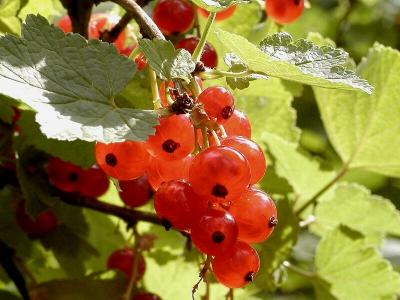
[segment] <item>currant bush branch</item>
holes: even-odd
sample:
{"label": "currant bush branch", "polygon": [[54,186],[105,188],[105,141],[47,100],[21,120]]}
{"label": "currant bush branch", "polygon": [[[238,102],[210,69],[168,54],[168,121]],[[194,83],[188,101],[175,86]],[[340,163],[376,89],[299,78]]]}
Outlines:
{"label": "currant bush branch", "polygon": [[81,35],[86,38],[88,38],[88,26],[90,19],[92,11],[93,5],[97,3],[97,1],[89,0],[60,0],[62,4],[67,11],[72,23],[72,31]]}
{"label": "currant bush branch", "polygon": [[111,43],[113,43],[124,30],[132,19],[131,15],[127,13],[126,12],[116,25],[110,30],[105,30],[100,33],[100,37],[99,38],[103,41]]}

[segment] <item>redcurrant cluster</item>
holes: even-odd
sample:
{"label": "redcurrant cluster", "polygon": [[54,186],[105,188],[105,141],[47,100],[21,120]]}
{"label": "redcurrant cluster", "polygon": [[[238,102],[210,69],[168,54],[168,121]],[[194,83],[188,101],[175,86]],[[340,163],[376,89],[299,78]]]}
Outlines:
{"label": "redcurrant cluster", "polygon": [[172,92],[175,96],[165,109],[170,115],[160,118],[154,135],[149,137],[146,142],[96,143],[95,150],[97,164],[109,175],[119,180],[122,189],[121,196],[128,205],[137,206],[146,202],[149,198],[150,189],[144,175],[155,192],[154,203],[155,210],[167,229],[172,227],[190,233],[194,245],[202,252],[213,257],[212,264],[213,272],[220,283],[232,288],[241,287],[252,281],[259,268],[259,259],[257,253],[249,244],[262,242],[268,238],[277,223],[277,212],[274,202],[267,194],[253,186],[262,178],[266,170],[266,160],[260,147],[250,139],[251,129],[249,121],[242,112],[235,110],[234,97],[226,88],[213,86],[204,90],[196,99],[186,93]]}

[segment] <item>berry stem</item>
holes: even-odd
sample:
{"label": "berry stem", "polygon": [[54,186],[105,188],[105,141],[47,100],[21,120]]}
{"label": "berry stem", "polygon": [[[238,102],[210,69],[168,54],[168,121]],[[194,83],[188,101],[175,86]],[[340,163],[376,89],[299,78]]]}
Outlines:
{"label": "berry stem", "polygon": [[122,298],[124,300],[128,300],[132,299],[132,293],[136,286],[136,281],[138,270],[139,259],[141,250],[139,246],[140,244],[140,236],[137,231],[136,227],[135,225],[132,229],[135,237],[134,252],[132,266],[132,273],[129,282],[128,287],[125,293]]}
{"label": "berry stem", "polygon": [[312,197],[304,204],[298,209],[296,211],[296,215],[299,216],[311,205],[315,204],[319,197],[332,187],[332,186],[346,174],[349,169],[349,163],[346,163],[333,179],[329,182],[322,188]]}
{"label": "berry stem", "polygon": [[226,138],[228,136],[224,127],[221,123],[219,126],[218,124],[219,129],[221,132],[221,136],[222,138]]}
{"label": "berry stem", "polygon": [[255,73],[248,70],[240,72],[234,72],[212,69],[204,72],[200,73],[200,77],[203,79],[217,79],[222,77],[239,78],[245,77]]}
{"label": "berry stem", "polygon": [[221,145],[221,143],[217,134],[215,131],[216,130],[212,130],[211,132],[214,139],[216,145],[219,146]]}
{"label": "berry stem", "polygon": [[201,128],[202,133],[203,143],[203,148],[205,149],[209,147],[209,143],[208,138],[207,129],[204,127]]}
{"label": "berry stem", "polygon": [[211,12],[207,20],[204,30],[200,39],[192,55],[192,57],[195,62],[199,61],[205,45],[209,33],[212,25],[215,19],[216,15],[216,13],[215,12]]}
{"label": "berry stem", "polygon": [[315,275],[311,272],[307,271],[294,265],[288,261],[284,261],[282,264],[283,266],[299,275],[304,276],[302,277],[313,278]]}
{"label": "berry stem", "polygon": [[159,109],[162,107],[159,92],[157,81],[157,79],[155,71],[150,68],[149,69],[149,75],[150,83],[152,94],[154,110]]}
{"label": "berry stem", "polygon": [[229,300],[234,300],[234,289],[230,288],[227,294],[226,293],[226,298],[224,299]]}
{"label": "berry stem", "polygon": [[[211,266],[212,258],[212,256],[208,255],[204,263],[204,265],[199,274],[200,279],[198,281],[193,287],[192,290],[192,299],[195,300],[194,295],[195,297],[195,294],[198,289],[201,282],[206,280],[207,273]],[[208,300],[208,298],[205,299]],[[207,294],[206,295],[207,297]]]}
{"label": "berry stem", "polygon": [[128,59],[133,60],[135,59],[138,54],[139,56],[140,50],[139,46],[136,46],[132,51],[129,56]]}

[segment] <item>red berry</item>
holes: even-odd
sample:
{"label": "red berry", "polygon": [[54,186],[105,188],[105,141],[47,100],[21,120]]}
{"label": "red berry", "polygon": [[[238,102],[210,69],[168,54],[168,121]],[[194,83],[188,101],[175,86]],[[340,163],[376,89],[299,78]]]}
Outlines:
{"label": "red berry", "polygon": [[138,294],[133,297],[132,300],[161,300],[161,299],[158,295],[151,293],[140,293],[142,294]]}
{"label": "red berry", "polygon": [[208,205],[207,200],[196,195],[188,182],[181,180],[172,180],[174,181],[164,182],[156,192],[154,200],[154,205],[157,215],[166,221],[172,227],[182,230],[189,229],[195,221],[196,222],[206,212]]}
{"label": "red berry", "polygon": [[[107,263],[107,269],[114,269],[118,270],[122,272],[129,278],[131,277],[133,269],[133,261],[135,253],[133,249],[126,248],[122,249],[119,249],[113,252],[109,257]],[[140,255],[139,253],[136,276],[136,281],[138,281],[143,277],[146,267],[145,261],[141,253]]]}
{"label": "red berry", "polygon": [[151,155],[157,158],[165,160],[175,160],[182,159],[190,154],[194,149],[194,128],[189,118],[185,115],[173,115],[165,118],[160,118],[160,124],[156,128],[156,132],[154,136],[150,136],[147,141],[148,150]]}
{"label": "red berry", "polygon": [[174,160],[170,161],[162,160],[156,158],[152,158],[148,170],[147,168],[148,179],[150,184],[154,190],[158,190],[158,189],[163,182],[167,182],[173,180],[179,179],[188,180],[189,178],[189,170],[191,163],[194,157],[190,155],[180,160]]}
{"label": "red berry", "polygon": [[153,12],[153,19],[156,24],[165,35],[170,35],[179,33],[183,33],[189,30],[192,26],[194,22],[195,16],[195,12],[192,4],[187,1],[183,0],[160,0],[156,5]]}
{"label": "red berry", "polygon": [[138,70],[140,71],[146,68],[147,64],[147,61],[145,57],[141,52],[140,54],[135,57],[134,60],[134,61],[136,65]]}
{"label": "red berry", "polygon": [[[212,45],[207,42],[204,47],[200,60],[204,63],[205,66],[209,68],[215,68],[218,64],[218,58],[217,53],[215,49]],[[195,37],[191,37],[182,40],[178,42],[175,46],[177,49],[185,49],[192,54],[193,54],[194,51],[199,41],[199,38]]]}
{"label": "red berry", "polygon": [[229,209],[237,224],[239,229],[239,235],[238,239],[247,243],[258,243],[263,241],[268,238],[271,233],[272,233],[277,222],[277,214],[276,207],[272,199],[267,194],[260,190],[251,188],[244,192],[238,201],[233,202]]}
{"label": "red berry", "polygon": [[226,120],[230,118],[234,111],[234,99],[232,95],[228,90],[223,87],[217,87],[213,86],[215,87],[210,87],[204,90],[198,97],[198,101],[202,103],[206,112],[210,118],[216,118],[218,122],[222,123],[226,121]]}
{"label": "red berry", "polygon": [[109,187],[109,180],[106,174],[97,166],[94,166],[86,170],[82,170],[81,174],[81,178],[78,191],[84,196],[97,198],[106,193]]}
{"label": "red berry", "polygon": [[285,24],[290,23],[294,21],[299,18],[303,11],[304,7],[304,0],[267,0],[266,3],[266,14],[270,17],[276,22],[281,24]]}
{"label": "red berry", "polygon": [[198,222],[194,223],[191,229],[191,235],[194,245],[201,251],[209,255],[215,255],[223,253],[230,249],[237,241],[238,233],[238,227],[233,217],[227,212],[223,210],[209,209],[201,218]]}
{"label": "red berry", "polygon": [[64,33],[67,33],[72,32],[72,24],[71,20],[68,15],[65,15],[58,21],[57,26],[61,29],[62,29]]}
{"label": "red berry", "polygon": [[260,264],[259,257],[256,251],[247,244],[242,242],[237,242],[235,245],[222,255],[217,255],[212,262],[212,269],[218,281],[222,284],[230,288],[240,288],[253,281],[259,269]]}
{"label": "red berry", "polygon": [[237,200],[249,184],[251,175],[249,166],[245,157],[236,150],[223,146],[211,147],[201,152],[194,158],[189,170],[189,180],[192,185],[195,192],[215,202],[227,202]]}
{"label": "red berry", "polygon": [[20,201],[17,206],[16,213],[16,222],[19,227],[25,232],[29,235],[33,237],[41,237],[46,235],[50,233],[55,230],[58,224],[57,218],[54,214],[50,209],[43,212],[38,215],[36,219],[32,219],[26,212],[25,201]]}
{"label": "red berry", "polygon": [[254,184],[261,180],[265,173],[266,169],[266,161],[262,149],[254,142],[244,137],[238,136],[230,137],[224,139],[221,143],[223,145],[231,148],[237,151],[243,155],[248,161],[251,173],[251,177],[250,184]]}
{"label": "red berry", "polygon": [[136,179],[125,181],[119,181],[119,185],[122,191],[118,192],[122,200],[127,206],[134,207],[138,207],[143,205],[147,203],[151,198],[153,194],[153,191],[147,179],[147,175],[144,175]]}
{"label": "red berry", "polygon": [[120,180],[130,180],[139,177],[144,174],[149,162],[149,155],[146,149],[146,144],[142,142],[125,141],[127,142],[105,144],[103,143],[96,143],[95,150],[95,155],[97,163],[104,171],[104,172],[110,176]]}
{"label": "red berry", "polygon": [[47,171],[50,183],[54,186],[61,190],[65,192],[75,192],[79,190],[81,182],[82,170],[81,168],[72,164],[68,162],[63,161],[56,157],[52,157],[49,161],[47,167]]}
{"label": "red berry", "polygon": [[251,138],[251,127],[250,122],[244,113],[237,110],[235,110],[232,115],[223,125],[226,132],[228,136],[243,136],[249,138]]}
{"label": "red berry", "polygon": [[[225,20],[233,15],[236,9],[236,5],[233,5],[229,7],[218,12],[217,12],[216,16],[216,20],[219,21]],[[210,13],[206,10],[202,8],[199,7],[198,10],[199,14],[205,17],[208,17]]]}

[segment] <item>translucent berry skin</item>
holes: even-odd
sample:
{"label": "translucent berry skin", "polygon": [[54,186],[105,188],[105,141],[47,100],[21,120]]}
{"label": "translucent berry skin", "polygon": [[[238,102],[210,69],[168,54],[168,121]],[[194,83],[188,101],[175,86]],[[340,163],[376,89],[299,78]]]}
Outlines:
{"label": "translucent berry skin", "polygon": [[227,212],[223,210],[209,209],[201,218],[198,222],[194,223],[191,229],[191,235],[193,243],[199,250],[209,255],[216,255],[224,253],[232,247],[236,243],[238,236],[238,227],[233,217]]}
{"label": "translucent berry skin", "polygon": [[26,212],[26,207],[24,201],[20,201],[17,206],[16,213],[16,222],[19,227],[26,233],[30,236],[35,238],[42,237],[54,231],[57,227],[58,221],[51,209],[47,210],[39,214],[36,219],[32,219]]}
{"label": "translucent berry skin", "polygon": [[140,177],[132,180],[124,181],[119,181],[119,185],[122,191],[118,192],[121,198],[125,205],[132,207],[138,207],[142,206],[148,202],[151,198],[153,194],[153,191],[148,181],[147,176],[148,175],[144,175]]}
{"label": "translucent berry skin", "polygon": [[[232,5],[232,6],[218,12],[217,11],[216,17],[216,21],[222,21],[226,19],[227,19],[233,15],[236,9],[236,5]],[[205,17],[208,17],[210,13],[208,11],[204,9],[199,7],[198,10],[199,14]]]}
{"label": "translucent berry skin", "polygon": [[81,180],[78,191],[84,196],[97,198],[106,193],[109,187],[109,180],[106,174],[98,166],[94,166],[89,169],[82,171]]}
{"label": "translucent berry skin", "polygon": [[154,157],[165,160],[177,160],[182,159],[190,154],[194,149],[194,131],[193,126],[189,118],[185,115],[174,115],[160,119],[160,124],[156,128],[155,136],[150,136],[147,141],[147,147],[150,154]]}
{"label": "translucent berry skin", "polygon": [[140,293],[142,294],[138,294],[133,297],[132,300],[161,300],[161,299],[158,295],[151,293]]}
{"label": "translucent berry skin", "polygon": [[266,171],[266,162],[265,157],[261,148],[256,143],[251,140],[244,137],[238,136],[229,137],[222,140],[221,145],[229,147],[236,150],[244,156],[247,160],[249,164],[251,175],[250,184],[254,184],[261,180],[264,175]]}
{"label": "translucent berry skin", "polygon": [[212,262],[212,267],[214,274],[219,282],[229,288],[240,288],[253,281],[260,267],[260,261],[257,252],[247,244],[243,242],[238,242],[222,255],[217,255]]}
{"label": "translucent berry skin", "polygon": [[222,123],[230,118],[234,111],[234,98],[232,94],[228,90],[223,87],[209,87],[202,92],[198,97],[198,101],[203,104],[204,108],[206,112],[210,118],[216,118],[218,123]]}
{"label": "translucent berry skin", "polygon": [[193,25],[195,17],[195,11],[191,3],[184,0],[160,0],[156,5],[153,12],[153,19],[156,24],[165,35],[171,35],[179,33],[183,33],[189,30]]}
{"label": "translucent berry skin", "polygon": [[[118,270],[122,272],[129,278],[131,277],[133,269],[133,260],[135,253],[133,249],[125,248],[123,249],[119,249],[113,252],[109,257],[107,263],[107,269],[113,269]],[[142,255],[143,254],[139,254],[138,260],[136,281],[139,281],[143,277],[146,267],[145,261]]]}
{"label": "translucent berry skin", "polygon": [[[209,68],[215,68],[218,64],[218,57],[217,53],[215,49],[211,44],[207,43],[206,43],[200,59],[200,61],[204,63],[204,67],[205,66]],[[178,49],[185,49],[192,54],[193,54],[194,51],[199,41],[199,38],[195,37],[189,37],[178,42],[175,46]]]}
{"label": "translucent berry skin", "polygon": [[293,22],[300,17],[304,9],[304,0],[267,0],[266,3],[266,12],[268,16],[272,18],[276,22],[282,24],[287,24]]}
{"label": "translucent berry skin", "polygon": [[206,197],[211,201],[216,202],[228,202],[237,200],[245,190],[249,184],[251,175],[248,163],[244,156],[232,148],[221,146],[213,146],[201,152],[194,158],[189,170],[189,180],[195,192],[200,195]]}
{"label": "translucent berry skin", "polygon": [[127,142],[105,144],[103,143],[96,143],[95,150],[95,155],[98,166],[108,175],[119,180],[129,180],[137,178],[144,174],[149,162],[149,155],[147,151],[145,143],[141,142],[125,141]]}
{"label": "translucent berry skin", "polygon": [[272,233],[277,222],[277,210],[274,202],[267,194],[260,190],[254,188],[250,188],[245,192],[243,193],[241,197],[230,206],[229,211],[235,219],[239,229],[239,235],[238,239],[249,244],[262,242],[268,238]]}
{"label": "translucent berry skin", "polygon": [[201,216],[206,212],[208,205],[207,200],[198,196],[193,190],[188,182],[181,180],[173,180],[162,184],[155,194],[154,203],[155,211],[159,217],[167,221],[175,228],[182,230],[191,228],[192,224],[200,219]]}
{"label": "translucent berry skin", "polygon": [[247,117],[244,113],[237,110],[235,110],[232,115],[223,125],[226,132],[228,136],[242,136],[247,138],[251,138],[251,126],[250,122]]}
{"label": "translucent berry skin", "polygon": [[163,182],[180,179],[185,180],[189,180],[189,170],[191,163],[194,157],[190,155],[180,160],[176,160],[168,161],[152,158],[147,171],[149,183],[154,190],[158,190],[158,189]]}
{"label": "translucent berry skin", "polygon": [[57,188],[65,192],[75,192],[79,190],[81,183],[82,169],[79,167],[72,164],[68,162],[63,161],[55,157],[49,159],[47,167],[47,171],[50,183]]}

